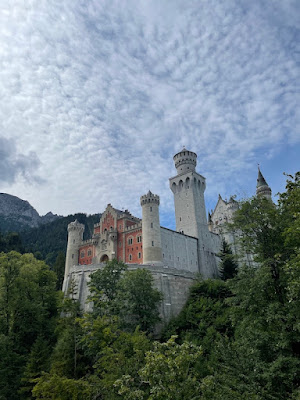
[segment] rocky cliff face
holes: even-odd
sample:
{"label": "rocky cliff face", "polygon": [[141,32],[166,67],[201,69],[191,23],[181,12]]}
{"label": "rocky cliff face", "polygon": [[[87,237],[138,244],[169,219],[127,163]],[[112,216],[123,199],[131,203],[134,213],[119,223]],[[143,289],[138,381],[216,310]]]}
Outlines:
{"label": "rocky cliff face", "polygon": [[44,216],[40,216],[36,210],[31,206],[29,202],[21,199],[15,196],[10,195],[5,193],[0,193],[0,230],[2,233],[10,231],[20,231],[26,229],[26,228],[37,227],[45,223],[51,222],[60,217],[49,212]]}

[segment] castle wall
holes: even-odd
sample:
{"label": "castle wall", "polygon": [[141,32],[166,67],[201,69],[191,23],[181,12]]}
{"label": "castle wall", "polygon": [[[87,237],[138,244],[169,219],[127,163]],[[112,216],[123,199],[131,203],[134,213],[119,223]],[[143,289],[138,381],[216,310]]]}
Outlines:
{"label": "castle wall", "polygon": [[78,263],[81,264],[85,265],[93,263],[92,262],[92,260],[95,255],[95,249],[93,245],[91,244],[85,244],[87,245],[80,246],[78,254]]}
{"label": "castle wall", "polygon": [[210,238],[213,247],[213,251],[216,255],[217,254],[220,252],[221,246],[221,237],[215,233],[209,232]]}
{"label": "castle wall", "polygon": [[140,229],[130,232],[126,233],[125,236],[125,257],[124,262],[127,263],[134,263],[141,264],[143,261],[142,235],[142,230],[140,227]]}
{"label": "castle wall", "polygon": [[172,231],[166,228],[161,227],[161,236],[163,259],[163,264],[172,267],[196,273],[199,272],[198,257],[197,251],[198,243],[198,239],[184,235],[178,232]]}
{"label": "castle wall", "polygon": [[[178,315],[187,300],[189,293],[189,288],[193,283],[195,278],[193,273],[186,271],[166,266],[158,266],[133,264],[128,266],[128,270],[133,270],[139,268],[144,268],[150,271],[154,280],[154,286],[163,293],[163,300],[160,307],[160,314],[163,321],[165,323],[169,321],[171,317]],[[95,265],[90,265],[82,266],[78,265],[71,268],[66,282],[66,292],[73,281],[74,292],[73,297],[79,301],[83,311],[88,312],[92,311],[93,304],[88,302],[89,290],[88,284],[91,274],[104,267],[105,264],[99,264]]]}

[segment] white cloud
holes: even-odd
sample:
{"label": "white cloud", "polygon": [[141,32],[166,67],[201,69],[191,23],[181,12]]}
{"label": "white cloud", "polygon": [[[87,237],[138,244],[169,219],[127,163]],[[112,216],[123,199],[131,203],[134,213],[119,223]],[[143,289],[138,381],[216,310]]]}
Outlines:
{"label": "white cloud", "polygon": [[256,161],[271,162],[283,144],[299,145],[299,120],[297,116],[297,44],[299,37],[295,15],[299,7],[296,1],[273,2],[266,6],[264,2],[214,1],[172,1],[163,2],[109,1],[64,2],[31,0],[27,2],[18,1],[6,6],[0,17],[0,61],[1,125],[6,137],[16,141],[16,154],[36,154],[41,162],[37,173],[48,182],[41,189],[37,183],[29,187],[22,178],[4,186],[0,189],[27,199],[42,213],[49,211],[64,214],[80,211],[101,212],[108,202],[119,208],[128,208],[139,215],[139,197],[149,189],[161,195],[162,220],[167,221],[172,205],[172,198],[168,188],[168,178],[176,173],[171,158],[184,145],[198,153],[198,171],[207,177],[208,204],[220,193],[226,195],[247,191],[250,195],[255,185]]}

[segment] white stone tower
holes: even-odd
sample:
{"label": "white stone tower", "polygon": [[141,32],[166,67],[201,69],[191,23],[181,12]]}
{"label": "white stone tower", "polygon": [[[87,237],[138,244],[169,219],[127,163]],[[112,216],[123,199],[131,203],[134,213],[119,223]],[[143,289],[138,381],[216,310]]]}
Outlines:
{"label": "white stone tower", "polygon": [[159,207],[160,201],[159,196],[152,194],[150,190],[146,195],[141,196],[140,201],[142,208],[142,225],[143,247],[143,264],[149,264],[162,265],[161,232],[159,217]]}
{"label": "white stone tower", "polygon": [[204,196],[206,186],[204,177],[195,171],[197,154],[184,148],[173,157],[177,171],[177,176],[170,178],[170,187],[174,195],[176,226],[176,231],[198,238],[198,255],[200,271],[205,278],[214,277],[218,275],[217,270],[217,266],[215,254],[215,250],[211,235],[208,229]]}
{"label": "white stone tower", "polygon": [[68,275],[71,267],[78,264],[78,253],[79,247],[83,239],[83,234],[85,226],[76,220],[68,225],[68,240],[66,256],[65,271],[63,286],[63,290],[65,293],[66,288]]}
{"label": "white stone tower", "polygon": [[258,176],[257,180],[256,193],[257,197],[264,197],[269,200],[272,201],[272,193],[271,189],[267,183],[261,172],[259,166],[258,169]]}

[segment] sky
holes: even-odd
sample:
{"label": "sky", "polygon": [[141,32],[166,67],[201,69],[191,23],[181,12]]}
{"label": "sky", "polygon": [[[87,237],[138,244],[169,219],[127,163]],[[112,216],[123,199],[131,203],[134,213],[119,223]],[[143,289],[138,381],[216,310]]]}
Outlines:
{"label": "sky", "polygon": [[174,229],[174,206],[168,180],[177,174],[172,157],[184,147],[198,154],[197,171],[206,178],[206,210],[215,208],[219,192],[224,199],[236,194],[238,199],[255,195],[258,163],[274,195],[285,188],[284,172],[292,174],[299,170],[300,148],[299,112],[300,4],[299,0],[148,0],[0,0],[0,192],[9,193],[28,201],[42,215],[49,211],[61,215],[83,212],[90,214],[104,211],[108,202],[118,209],[128,209],[136,216],[141,217],[140,196],[150,190],[161,197],[160,214],[161,225]]}

